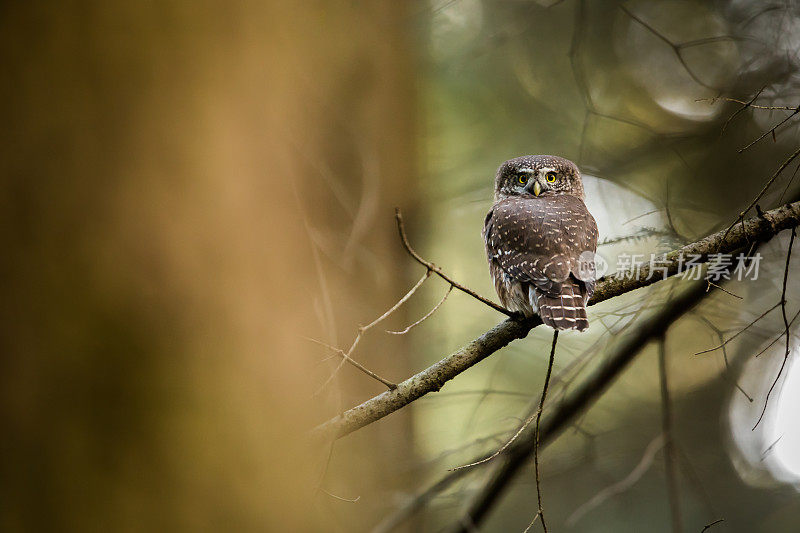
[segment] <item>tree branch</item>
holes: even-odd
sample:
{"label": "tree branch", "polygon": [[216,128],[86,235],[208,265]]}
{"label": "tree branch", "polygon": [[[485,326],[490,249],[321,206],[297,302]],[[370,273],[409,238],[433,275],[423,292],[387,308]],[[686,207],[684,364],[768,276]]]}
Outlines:
{"label": "tree branch", "polygon": [[[462,348],[397,385],[396,389],[387,391],[360,404],[316,427],[313,432],[318,435],[325,435],[335,438],[344,436],[388,415],[430,392],[438,391],[448,381],[515,340],[525,337],[531,329],[542,323],[537,316],[527,320],[506,319]],[[731,253],[755,241],[767,241],[781,231],[800,225],[800,202],[795,202],[763,213],[747,220],[726,232],[720,231],[667,254],[660,266],[666,268],[668,277],[678,273],[683,259],[691,255],[699,255],[704,262],[711,253]],[[588,304],[592,305],[660,281],[662,275],[651,275],[649,266],[645,265],[633,276],[610,276],[598,280],[594,295]]]}

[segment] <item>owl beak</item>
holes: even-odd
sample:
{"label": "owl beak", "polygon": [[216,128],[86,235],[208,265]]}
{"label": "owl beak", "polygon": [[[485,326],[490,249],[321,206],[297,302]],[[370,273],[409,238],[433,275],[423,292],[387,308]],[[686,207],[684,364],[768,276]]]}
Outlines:
{"label": "owl beak", "polygon": [[542,190],[541,184],[537,181],[534,182],[533,188],[533,192],[534,196],[538,197],[541,194]]}

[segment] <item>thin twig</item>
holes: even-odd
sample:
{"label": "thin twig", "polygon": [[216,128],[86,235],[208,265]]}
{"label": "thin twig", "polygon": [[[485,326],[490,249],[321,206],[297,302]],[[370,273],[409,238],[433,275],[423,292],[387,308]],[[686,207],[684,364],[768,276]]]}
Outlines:
{"label": "thin twig", "polygon": [[361,496],[360,495],[353,499],[342,497],[334,494],[324,489],[320,489],[321,491],[322,492],[331,497],[338,500],[345,502],[352,503],[356,503],[360,500]]}
{"label": "thin twig", "polygon": [[[784,332],[782,332],[777,336],[766,346],[753,357],[757,358],[760,356],[770,348],[784,336]],[[800,309],[789,322],[790,328],[796,320],[800,315]]]}
{"label": "thin twig", "polygon": [[784,435],[781,435],[776,439],[762,452],[761,457],[761,461],[765,461],[763,460],[772,452],[774,448],[780,441]]}
{"label": "thin twig", "polygon": [[739,222],[743,220],[746,215],[758,202],[763,196],[772,184],[782,172],[800,153],[800,147],[795,152],[786,159],[775,172],[767,182],[752,202],[738,216],[734,223],[729,226],[722,239],[721,243],[724,243],[728,235],[734,226]]}
{"label": "thin twig", "polygon": [[[502,453],[518,438],[534,419],[538,421],[541,417],[541,412],[543,401],[541,398],[539,406],[521,425],[515,434],[509,439],[497,450],[492,454],[477,461],[462,465],[449,469],[449,471],[454,471],[469,468],[483,464],[492,460]],[[546,394],[547,384],[550,380],[550,375],[552,368],[552,359],[548,366],[544,390]],[[555,338],[554,338],[552,350],[555,350]],[[557,329],[553,335],[557,338]],[[553,352],[551,352],[551,359],[553,356]]]}
{"label": "thin twig", "polygon": [[727,294],[741,300],[744,298],[731,292],[719,285],[710,281],[708,282],[709,288],[712,287],[718,289]]}
{"label": "thin twig", "polygon": [[449,283],[454,287],[471,296],[499,312],[513,318],[518,315],[506,309],[500,305],[480,295],[474,291],[452,279],[446,274],[436,265],[424,259],[411,247],[405,230],[404,223],[400,209],[396,208],[395,215],[398,229],[402,243],[407,252],[418,262],[427,268],[429,272],[433,272]]}
{"label": "thin twig", "polygon": [[382,315],[366,326],[359,327],[359,332],[364,332],[372,328],[392,314],[395,311],[412,296],[419,287],[428,279],[430,272],[426,272],[410,290],[388,310]]}
{"label": "thin twig", "polygon": [[749,143],[745,146],[737,150],[738,153],[742,153],[766,137],[771,133],[774,135],[775,130],[788,121],[799,113],[800,113],[800,107],[798,107],[793,110],[793,112],[786,117],[780,121],[770,129],[766,130],[758,137]]}
{"label": "thin twig", "polygon": [[788,191],[792,184],[795,178],[800,170],[800,164],[798,164],[795,169],[792,175],[788,181],[786,186],[778,199],[778,204],[782,203],[784,197]]}
{"label": "thin twig", "polygon": [[703,533],[715,525],[725,521],[723,520],[725,519],[719,519],[715,521],[708,524],[704,526],[700,533]]}
{"label": "thin twig", "polygon": [[[359,327],[356,336],[349,349],[345,352],[338,349],[344,357],[331,374],[315,393],[315,395],[319,395],[329,383],[331,383],[341,369],[345,362],[355,362],[350,358],[353,352],[359,343],[362,337],[367,331],[387,318],[412,296],[416,291],[430,276],[430,268],[425,273],[419,280],[406,294],[384,313],[367,325]],[[396,389],[397,385],[379,378],[376,378],[387,386],[391,390]],[[371,371],[367,371],[368,374],[376,377]],[[360,367],[363,371],[367,369]]]}
{"label": "thin twig", "polygon": [[[732,114],[731,114],[722,127],[720,135],[724,134],[725,130],[733,119],[740,113],[749,107],[753,107],[753,102],[757,99],[766,87],[767,86],[763,86],[755,94],[750,101],[746,102],[741,101],[730,98],[724,98],[722,99],[730,102],[734,102],[742,104],[742,107],[738,109]],[[703,100],[707,100],[705,99],[701,99],[697,101]]]}
{"label": "thin twig", "polygon": [[769,313],[781,305],[781,303],[779,302],[764,312],[746,326],[740,330],[735,334],[720,344],[718,346],[697,352],[693,355],[699,355],[710,352],[715,351],[723,347],[743,333],[748,329],[755,324]]}
{"label": "thin twig", "polygon": [[453,285],[449,285],[449,286],[445,294],[442,298],[427,314],[404,329],[400,331],[387,330],[387,333],[398,335],[402,335],[407,333],[413,328],[420,324],[434,314],[445,301],[453,289]]}
{"label": "thin twig", "polygon": [[[537,512],[532,520],[523,532],[524,533],[528,533],[534,525],[536,521],[539,517],[543,517],[541,511],[537,511]],[[543,528],[544,526],[544,520],[543,522]]]}
{"label": "thin twig", "polygon": [[764,110],[782,110],[793,111],[797,110],[797,106],[772,106],[754,105],[752,102],[758,97],[765,87],[764,87],[756,93],[756,97],[747,102],[737,99],[728,97],[714,98],[713,99],[707,98],[700,98],[695,101],[707,101],[720,100],[744,105],[742,109],[750,108]]}
{"label": "thin twig", "polygon": [[729,363],[726,347],[725,346],[726,342],[722,333],[711,321],[701,314],[695,313],[701,321],[702,321],[716,334],[719,341],[722,352],[723,361],[725,366],[725,370],[721,375],[726,381],[734,386],[751,403],[755,400],[745,391],[737,381],[735,377],[730,377],[731,369]]}
{"label": "thin twig", "polygon": [[793,244],[796,234],[796,229],[792,227],[787,253],[783,283],[781,301],[782,316],[785,328],[786,342],[786,346],[783,360],[778,373],[768,391],[762,411],[756,423],[752,428],[754,431],[763,418],[767,408],[770,396],[779,380],[787,363],[790,352],[790,345],[791,337],[789,331],[789,323],[787,319],[785,304],[786,304],[786,295],[788,275]]}
{"label": "thin twig", "polygon": [[538,409],[526,419],[519,428],[517,432],[492,454],[477,461],[455,467],[448,469],[450,471],[456,471],[469,468],[483,464],[492,460],[501,454],[509,447],[530,424],[539,413]]}
{"label": "thin twig", "polygon": [[386,386],[391,390],[395,389],[398,385],[381,377],[374,372],[368,369],[361,364],[354,360],[345,352],[339,348],[313,338],[307,337],[305,339],[323,346],[339,354],[346,361],[358,369]]}
{"label": "thin twig", "polygon": [[553,338],[549,361],[544,383],[536,419],[534,431],[534,452],[533,450],[538,510],[538,515],[541,519],[542,526],[544,533],[548,533],[543,510],[541,490],[538,451],[539,453],[540,435],[540,424],[544,405],[548,389],[550,378],[554,362],[554,357],[559,331],[556,329],[553,334]]}

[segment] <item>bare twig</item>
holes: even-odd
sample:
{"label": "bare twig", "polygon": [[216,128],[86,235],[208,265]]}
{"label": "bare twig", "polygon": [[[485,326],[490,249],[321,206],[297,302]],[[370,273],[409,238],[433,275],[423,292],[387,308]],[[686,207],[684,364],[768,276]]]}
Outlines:
{"label": "bare twig", "polygon": [[331,374],[315,393],[316,396],[332,381],[341,369],[345,362],[349,362],[372,377],[376,379],[385,385],[391,390],[396,389],[397,385],[391,382],[384,380],[351,359],[351,355],[366,332],[387,318],[412,296],[416,291],[430,276],[430,270],[426,270],[425,274],[418,281],[409,291],[384,313],[367,325],[359,327],[355,338],[350,347],[346,352],[337,348],[333,348],[344,357]]}
{"label": "bare twig", "polygon": [[796,111],[798,106],[772,106],[756,105],[752,103],[758,97],[765,87],[764,87],[756,93],[756,96],[747,102],[738,99],[727,97],[716,98],[712,99],[706,98],[697,99],[697,101],[722,100],[729,102],[742,104],[744,106],[742,110],[749,108],[764,110],[777,110]]}
{"label": "bare twig", "polygon": [[743,220],[746,215],[752,208],[756,206],[758,202],[782,172],[800,153],[800,148],[799,148],[789,156],[779,167],[773,174],[758,194],[747,207],[739,214],[737,218],[726,231],[721,242],[724,242],[730,232],[736,224]]}
{"label": "bare twig", "polygon": [[[760,356],[770,348],[784,336],[784,332],[782,332],[777,336],[766,346],[753,357],[758,358]],[[796,320],[800,315],[800,309],[789,322],[790,328]]]}
{"label": "bare twig", "polygon": [[773,450],[775,446],[779,443],[783,436],[784,435],[781,435],[776,439],[762,452],[761,457],[761,461],[765,461],[764,460]]}
{"label": "bare twig", "polygon": [[[540,434],[540,424],[545,401],[547,394],[549,383],[554,361],[554,357],[559,331],[555,329],[552,344],[546,376],[537,413],[536,422],[534,430],[534,449],[533,451],[538,510],[537,514],[541,519],[542,526],[544,533],[548,533],[543,509],[542,501],[538,452],[539,454]],[[531,524],[537,519],[535,516]]]}
{"label": "bare twig", "polygon": [[780,196],[777,203],[782,203],[784,197],[788,191],[792,184],[795,178],[800,170],[800,164],[798,164],[795,169],[792,175],[788,181],[786,186]]}
{"label": "bare twig", "polygon": [[341,349],[313,338],[305,337],[310,341],[322,345],[340,355],[346,361],[364,373],[388,387],[391,390],[397,388],[396,384],[381,377],[361,364],[354,360],[345,352]]}
{"label": "bare twig", "polygon": [[720,285],[717,284],[710,281],[708,281],[709,290],[712,287],[722,291],[723,292],[738,299],[742,299],[744,298],[731,292],[726,289]]}
{"label": "bare twig", "polygon": [[715,525],[720,524],[718,523],[724,522],[724,519],[719,519],[717,520],[712,522],[704,526],[700,533],[703,533]]}
{"label": "bare twig", "polygon": [[382,315],[367,325],[359,327],[359,332],[362,333],[370,329],[387,318],[412,296],[416,291],[426,280],[429,276],[431,272],[426,272],[410,290],[388,310]]}
{"label": "bare twig", "polygon": [[447,275],[436,265],[424,259],[411,247],[405,230],[404,223],[400,209],[396,208],[395,215],[398,229],[402,243],[407,252],[418,262],[427,268],[429,272],[433,272],[456,288],[480,301],[490,307],[510,317],[516,317],[515,313],[508,310],[496,303],[482,296],[465,286],[457,282]]}
{"label": "bare twig", "polygon": [[771,134],[774,136],[776,129],[791,119],[799,113],[800,113],[800,107],[796,107],[798,108],[794,108],[793,112],[769,129],[764,131],[761,135],[749,143],[745,146],[737,150],[738,153],[741,153],[748,149],[758,142],[766,137]]}
{"label": "bare twig", "polygon": [[735,334],[723,342],[718,346],[697,352],[693,355],[699,355],[710,352],[715,351],[725,346],[763,318],[772,311],[782,304],[779,302],[764,312],[746,326],[740,330]]}
{"label": "bare twig", "polygon": [[355,498],[351,499],[336,495],[324,489],[320,489],[321,491],[322,492],[331,497],[337,500],[338,500],[349,503],[356,503],[360,500],[361,496],[360,495]]}
{"label": "bare twig", "polygon": [[738,109],[732,114],[729,117],[726,121],[721,130],[721,135],[723,134],[730,123],[737,115],[749,107],[753,107],[753,102],[757,99],[766,87],[767,86],[762,86],[762,88],[754,95],[752,99],[747,102],[737,100],[730,98],[724,98],[722,99],[730,102],[734,102],[742,104],[742,107]]}
{"label": "bare twig", "polygon": [[387,333],[398,335],[402,335],[407,333],[413,328],[422,323],[436,312],[446,300],[453,288],[453,285],[449,285],[449,286],[445,294],[439,302],[426,314],[421,318],[408,326],[404,329],[400,331],[395,331],[387,330]]}
{"label": "bare twig", "polygon": [[709,320],[701,314],[696,314],[701,321],[703,322],[716,334],[719,341],[722,352],[723,361],[725,366],[725,372],[721,374],[723,378],[745,396],[745,397],[751,403],[755,400],[740,386],[735,377],[727,376],[731,371],[728,358],[725,339],[721,331]]}
{"label": "bare twig", "polygon": [[779,380],[787,363],[790,352],[790,345],[791,337],[789,331],[789,324],[786,313],[786,296],[787,284],[791,255],[793,244],[796,234],[796,229],[792,227],[790,240],[787,253],[783,282],[781,301],[782,316],[785,328],[786,342],[786,346],[783,360],[778,373],[771,385],[766,396],[764,405],[761,413],[756,423],[752,428],[754,431],[763,418],[767,408],[770,396]]}
{"label": "bare twig", "polygon": [[538,518],[542,517],[542,522],[543,526],[544,527],[546,532],[546,527],[544,522],[544,518],[541,510],[538,510],[531,522],[529,524],[523,532],[524,533],[528,533],[532,528],[536,522]]}
{"label": "bare twig", "polygon": [[497,450],[489,456],[488,456],[476,461],[449,469],[449,471],[456,471],[469,468],[483,464],[490,461],[501,454],[503,452],[516,440],[535,418],[537,418],[541,411],[537,409],[523,422],[516,433],[509,439]]}

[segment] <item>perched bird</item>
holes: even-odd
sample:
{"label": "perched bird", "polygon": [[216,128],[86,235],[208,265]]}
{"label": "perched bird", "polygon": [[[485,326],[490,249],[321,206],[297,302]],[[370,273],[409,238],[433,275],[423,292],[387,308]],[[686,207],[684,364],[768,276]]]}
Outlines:
{"label": "perched bird", "polygon": [[594,290],[595,282],[594,258],[598,234],[596,222],[584,204],[584,188],[579,170],[573,162],[560,157],[548,155],[528,155],[506,161],[498,169],[495,180],[494,204],[485,219],[483,234],[490,270],[499,298],[506,308],[529,317],[538,313],[544,324],[558,330],[575,329],[582,331],[588,327],[586,305]]}

